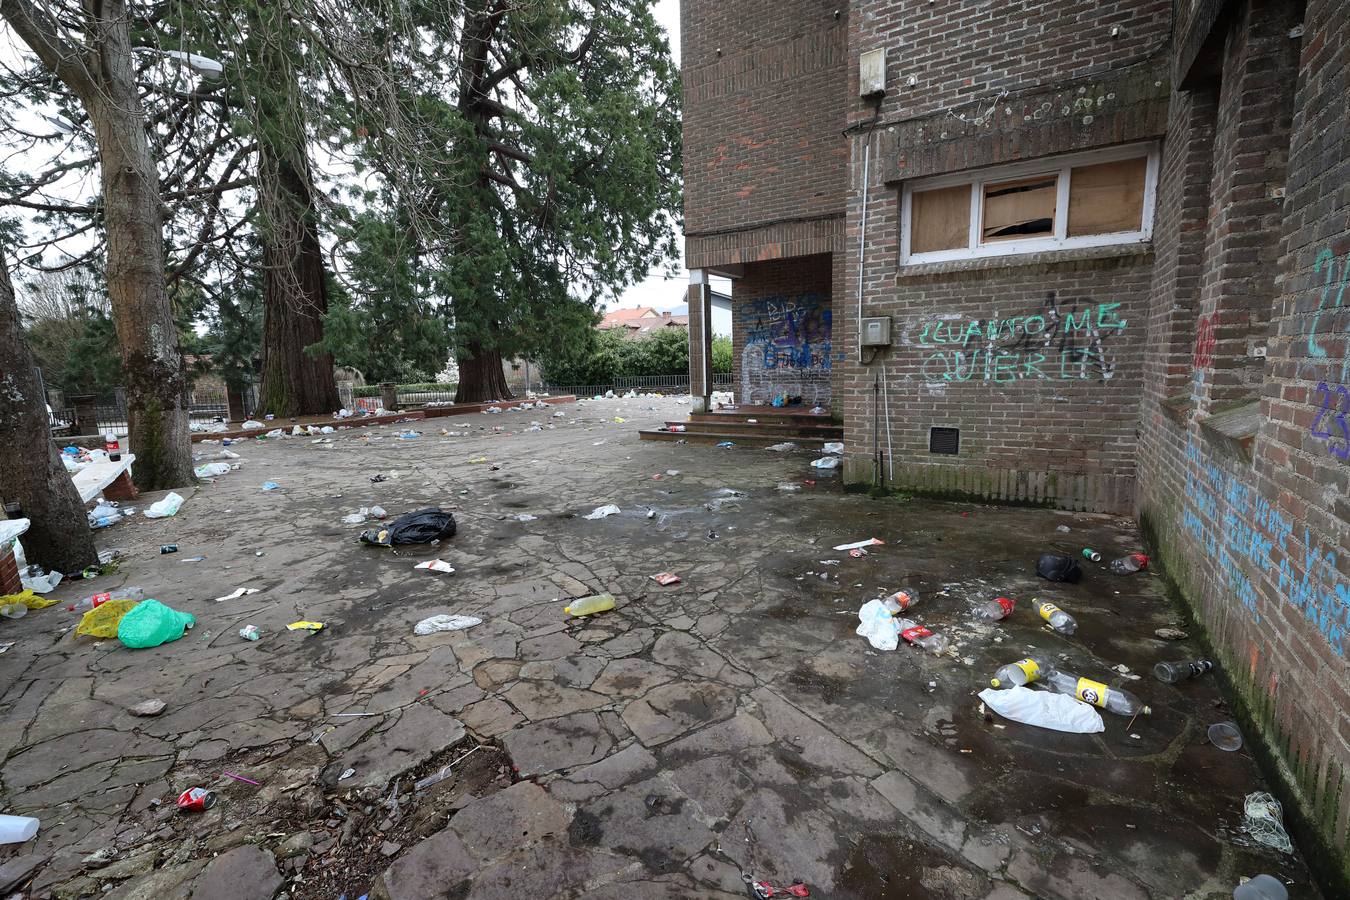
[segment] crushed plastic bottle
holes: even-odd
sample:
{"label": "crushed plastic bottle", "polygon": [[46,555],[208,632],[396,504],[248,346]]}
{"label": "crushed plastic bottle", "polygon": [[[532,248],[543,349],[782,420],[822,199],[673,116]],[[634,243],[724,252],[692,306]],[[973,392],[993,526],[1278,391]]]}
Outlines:
{"label": "crushed plastic bottle", "polygon": [[1207,659],[1199,659],[1191,662],[1180,662],[1162,661],[1155,664],[1153,671],[1158,680],[1170,684],[1196,677],[1213,669],[1215,664]]}
{"label": "crushed plastic bottle", "polygon": [[1010,616],[1015,608],[1015,600],[1005,597],[999,597],[976,606],[974,612],[975,618],[992,621],[1000,621]]}
{"label": "crushed plastic bottle", "polygon": [[615,606],[615,598],[610,594],[603,594],[580,599],[574,601],[564,608],[564,612],[569,615],[580,617],[613,610]]}
{"label": "crushed plastic bottle", "polygon": [[1073,696],[1082,701],[1122,716],[1134,716],[1140,714],[1149,714],[1152,710],[1130,692],[1120,689],[1112,688],[1103,683],[1076,676],[1066,672],[1055,670],[1045,675],[1045,684],[1057,692]]}
{"label": "crushed plastic bottle", "polygon": [[925,627],[911,620],[903,618],[897,618],[896,624],[902,638],[908,642],[937,655],[944,653],[950,645],[950,639],[944,635],[935,634]]}
{"label": "crushed plastic bottle", "polygon": [[1060,634],[1071,635],[1076,631],[1076,620],[1070,615],[1055,605],[1034,597],[1032,601],[1034,611]]}
{"label": "crushed plastic bottle", "polygon": [[991,679],[991,685],[995,688],[1002,688],[1016,686],[1022,686],[1039,680],[1055,670],[1043,657],[1029,656],[1017,661],[1001,666]]}
{"label": "crushed plastic bottle", "polygon": [[886,610],[893,616],[898,616],[909,609],[919,601],[919,593],[912,590],[902,590],[882,599],[882,603]]}
{"label": "crushed plastic bottle", "polygon": [[1146,554],[1138,553],[1133,553],[1110,562],[1110,570],[1117,575],[1125,575],[1132,574],[1147,568],[1149,558]]}

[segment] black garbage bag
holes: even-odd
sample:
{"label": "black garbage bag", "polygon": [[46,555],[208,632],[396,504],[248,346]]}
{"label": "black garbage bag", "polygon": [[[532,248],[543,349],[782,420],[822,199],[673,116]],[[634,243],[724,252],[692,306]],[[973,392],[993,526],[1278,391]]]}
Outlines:
{"label": "black garbage bag", "polygon": [[1060,582],[1077,583],[1082,577],[1082,569],[1073,557],[1060,554],[1044,554],[1039,559],[1037,565],[1037,575],[1053,582]]}
{"label": "black garbage bag", "polygon": [[453,537],[457,527],[453,515],[438,508],[427,508],[399,516],[385,527],[363,531],[360,536],[360,541],[369,545],[386,547],[398,544],[420,544]]}

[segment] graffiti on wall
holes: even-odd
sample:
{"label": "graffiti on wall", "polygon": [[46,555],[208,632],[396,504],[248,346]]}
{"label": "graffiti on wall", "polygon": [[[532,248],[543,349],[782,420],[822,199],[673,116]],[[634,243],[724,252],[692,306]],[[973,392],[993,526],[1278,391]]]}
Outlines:
{"label": "graffiti on wall", "polygon": [[919,371],[928,384],[975,381],[1003,384],[1029,379],[1110,381],[1117,368],[1108,346],[1112,337],[1126,330],[1127,321],[1120,317],[1120,303],[1103,303],[1081,300],[1061,304],[1052,291],[1040,309],[1026,314],[973,319],[955,315],[941,315],[920,324],[915,343],[925,351]]}
{"label": "graffiti on wall", "polygon": [[[1346,253],[1338,267],[1336,254],[1330,249],[1322,248],[1317,255],[1314,264],[1314,275],[1322,275],[1322,286],[1318,296],[1318,303],[1308,326],[1307,349],[1309,357],[1314,361],[1327,359],[1328,350],[1319,337],[1318,330],[1323,316],[1329,314],[1334,315],[1343,308],[1347,283],[1350,279],[1350,252]],[[1340,378],[1342,382],[1350,380],[1350,353],[1346,353],[1342,364]]]}
{"label": "graffiti on wall", "polygon": [[1350,459],[1350,423],[1346,420],[1350,412],[1350,391],[1344,384],[1329,385],[1325,382],[1320,382],[1316,390],[1318,410],[1310,426],[1311,436],[1324,442],[1328,450],[1335,456],[1343,460]]}
{"label": "graffiti on wall", "polygon": [[831,307],[829,296],[813,292],[794,296],[778,296],[746,301],[741,305],[740,314],[745,330],[745,343],[742,355],[742,389],[745,402],[764,401],[779,393],[800,395],[813,402],[828,400],[830,395],[829,378],[832,366]]}
{"label": "graffiti on wall", "polygon": [[1214,564],[1222,582],[1242,604],[1257,625],[1262,622],[1257,603],[1258,589],[1251,579],[1254,572],[1274,587],[1274,595],[1295,607],[1322,634],[1337,655],[1345,656],[1344,638],[1350,631],[1350,582],[1337,571],[1337,553],[1314,536],[1309,527],[1293,521],[1289,515],[1246,483],[1203,455],[1194,437],[1187,445],[1188,469],[1182,527],[1196,540],[1198,548]]}

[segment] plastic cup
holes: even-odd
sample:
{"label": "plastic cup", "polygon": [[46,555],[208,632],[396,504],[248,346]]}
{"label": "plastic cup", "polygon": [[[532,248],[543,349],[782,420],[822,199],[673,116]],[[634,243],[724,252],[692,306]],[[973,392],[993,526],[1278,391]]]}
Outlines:
{"label": "plastic cup", "polygon": [[0,844],[15,843],[22,843],[34,837],[38,832],[40,823],[38,819],[29,817],[5,815],[0,815]]}
{"label": "plastic cup", "polygon": [[1224,751],[1231,752],[1239,750],[1243,745],[1243,738],[1235,723],[1231,722],[1223,722],[1211,725],[1207,733],[1209,741],[1215,746]]}

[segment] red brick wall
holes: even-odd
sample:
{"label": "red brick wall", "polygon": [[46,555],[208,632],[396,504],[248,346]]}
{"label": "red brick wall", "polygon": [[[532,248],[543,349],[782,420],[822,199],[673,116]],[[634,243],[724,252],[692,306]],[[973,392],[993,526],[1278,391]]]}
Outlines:
{"label": "red brick wall", "polygon": [[847,174],[847,144],[842,135],[845,113],[847,7],[815,0],[687,0],[681,4],[687,264],[692,268],[831,251],[837,242],[843,212]]}
{"label": "red brick wall", "polygon": [[[1350,42],[1344,5],[1336,0],[1309,0],[1304,18],[1298,3],[1252,0],[1233,9],[1207,35],[1181,23],[1177,72],[1190,90],[1174,100],[1162,185],[1140,454],[1140,513],[1243,698],[1256,733],[1282,765],[1299,838],[1324,842],[1325,851],[1310,855],[1348,876],[1347,833],[1350,828],[1350,637],[1350,428],[1339,415],[1350,408],[1350,309],[1340,293],[1350,279],[1350,116],[1344,99],[1350,86]],[[1202,45],[1217,49],[1218,62],[1207,62]]]}

